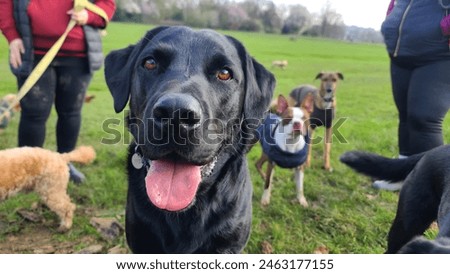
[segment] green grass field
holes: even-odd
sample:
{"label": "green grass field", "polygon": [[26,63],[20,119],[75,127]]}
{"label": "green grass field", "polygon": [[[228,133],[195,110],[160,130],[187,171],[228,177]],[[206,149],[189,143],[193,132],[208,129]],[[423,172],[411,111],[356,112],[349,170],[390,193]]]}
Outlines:
{"label": "green grass field", "polygon": [[[320,84],[313,79],[319,71],[334,70],[342,72],[346,79],[340,83],[337,94],[337,120],[344,121],[337,130],[346,140],[333,139],[332,159],[333,173],[328,173],[321,169],[322,143],[313,147],[312,167],[305,172],[305,195],[310,204],[309,209],[290,202],[296,197],[292,170],[276,169],[270,207],[263,208],[259,203],[264,183],[254,168],[254,163],[262,151],[257,144],[248,155],[249,165],[254,187],[253,204],[253,224],[251,237],[244,253],[260,253],[271,249],[273,253],[312,253],[319,249],[335,253],[382,253],[385,249],[387,232],[394,217],[398,194],[371,189],[371,179],[356,174],[338,161],[339,155],[348,150],[358,149],[376,152],[389,157],[397,156],[397,115],[390,89],[388,58],[383,45],[371,44],[357,44],[331,40],[304,38],[292,40],[285,36],[251,33],[226,33],[240,40],[257,60],[269,68],[273,60],[287,59],[290,63],[286,70],[270,69],[277,77],[276,94],[287,94],[295,87],[301,84]],[[80,168],[89,178],[85,184],[78,186],[70,184],[69,194],[78,206],[72,230],[65,234],[56,234],[57,218],[52,212],[44,208],[32,209],[32,204],[40,199],[34,194],[21,194],[0,204],[0,252],[15,252],[30,253],[39,248],[39,244],[51,244],[56,252],[72,253],[96,242],[104,245],[104,251],[113,246],[126,246],[124,236],[111,242],[103,241],[99,234],[89,223],[91,217],[114,217],[124,224],[124,208],[126,197],[125,155],[129,136],[123,128],[123,114],[115,114],[111,97],[104,81],[102,70],[95,74],[88,93],[97,97],[83,108],[83,125],[78,144],[94,146],[98,154],[96,161],[90,166]],[[150,27],[145,25],[112,23],[104,40],[104,53],[136,43]],[[16,91],[15,77],[9,72],[6,39],[0,39],[0,95]],[[102,144],[102,139],[110,137],[102,130],[105,120],[116,117],[122,121],[119,127],[123,133],[124,141],[113,145]],[[0,148],[16,147],[18,118],[17,115],[0,138]],[[55,150],[55,128],[56,114],[53,113],[47,125],[46,148]],[[45,221],[34,223],[26,221],[17,213],[19,208],[36,211],[44,217]],[[49,239],[42,242],[38,239],[30,240],[30,247],[14,248],[9,243],[36,237],[40,233]],[[450,132],[450,123],[446,120],[444,132]],[[318,128],[316,135],[323,136],[323,128]],[[432,230],[427,233],[431,238],[437,232]],[[449,134],[444,138],[449,144]]]}

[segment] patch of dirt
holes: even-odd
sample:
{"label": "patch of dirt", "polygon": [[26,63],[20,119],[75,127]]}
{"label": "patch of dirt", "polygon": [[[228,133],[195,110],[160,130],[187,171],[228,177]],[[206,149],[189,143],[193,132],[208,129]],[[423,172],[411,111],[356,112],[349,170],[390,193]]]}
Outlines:
{"label": "patch of dirt", "polygon": [[[69,232],[74,234],[61,234],[57,232],[59,220],[55,215],[40,205],[30,209],[15,209],[16,216],[20,216],[20,218],[7,218],[7,214],[0,214],[0,254],[63,254],[82,253],[86,254],[101,253],[129,253],[127,248],[124,248],[121,244],[124,240],[123,228],[116,218],[93,217],[90,224],[92,228],[82,226],[77,228],[75,224]],[[90,216],[95,216],[100,213],[88,208],[77,209],[77,215]]]}
{"label": "patch of dirt", "polygon": [[95,237],[87,236],[79,238],[75,241],[67,242],[62,242],[55,239],[55,232],[41,226],[32,226],[18,233],[10,234],[0,238],[0,254],[28,254],[32,253],[37,254],[70,254],[76,252],[76,246],[82,245],[90,245],[96,243]]}

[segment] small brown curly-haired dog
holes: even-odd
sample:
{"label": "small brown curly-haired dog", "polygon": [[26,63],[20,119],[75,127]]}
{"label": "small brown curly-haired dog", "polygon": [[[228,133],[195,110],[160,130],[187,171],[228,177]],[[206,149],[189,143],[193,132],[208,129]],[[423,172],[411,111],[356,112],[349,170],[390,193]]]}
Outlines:
{"label": "small brown curly-haired dog", "polygon": [[13,148],[0,151],[0,201],[5,199],[21,191],[34,191],[38,193],[45,204],[58,215],[61,220],[58,230],[62,232],[71,228],[75,206],[71,201],[67,193],[67,188],[69,180],[69,173],[68,162],[76,162],[84,164],[88,164],[94,160],[96,155],[94,149],[89,146],[81,146],[71,152],[62,154],[41,148],[35,147],[27,147]]}

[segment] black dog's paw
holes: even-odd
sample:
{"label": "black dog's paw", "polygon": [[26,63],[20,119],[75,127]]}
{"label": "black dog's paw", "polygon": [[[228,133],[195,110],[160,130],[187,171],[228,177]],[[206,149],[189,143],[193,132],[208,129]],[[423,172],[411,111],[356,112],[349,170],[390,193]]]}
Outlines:
{"label": "black dog's paw", "polygon": [[347,164],[353,163],[358,161],[361,157],[361,152],[355,151],[350,151],[342,154],[339,159],[342,163]]}
{"label": "black dog's paw", "polygon": [[439,238],[435,240],[429,240],[421,236],[415,238],[402,247],[398,253],[403,254],[450,254],[450,238]]}

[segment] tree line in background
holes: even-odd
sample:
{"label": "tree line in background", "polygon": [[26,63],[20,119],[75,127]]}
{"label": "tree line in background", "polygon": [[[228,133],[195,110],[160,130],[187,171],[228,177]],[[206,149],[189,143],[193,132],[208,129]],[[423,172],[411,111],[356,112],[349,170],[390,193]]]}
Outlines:
{"label": "tree line in background", "polygon": [[127,21],[142,23],[173,25],[182,24],[198,28],[205,28],[286,34],[294,37],[303,35],[361,42],[381,43],[383,41],[380,33],[372,29],[362,28],[353,26],[349,27],[345,25],[342,16],[333,9],[329,1],[325,5],[319,14],[311,14],[303,5],[275,5],[271,0],[245,0],[241,1],[219,0],[186,0],[182,1],[172,0],[116,0],[118,8],[113,20],[118,21]]}

